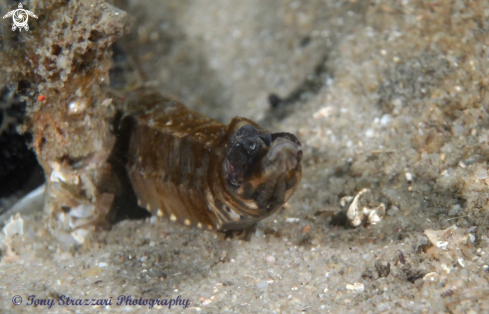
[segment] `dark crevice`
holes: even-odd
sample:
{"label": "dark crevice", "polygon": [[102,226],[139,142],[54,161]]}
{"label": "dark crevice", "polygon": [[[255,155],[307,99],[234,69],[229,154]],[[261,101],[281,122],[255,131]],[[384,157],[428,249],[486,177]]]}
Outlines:
{"label": "dark crevice", "polygon": [[117,192],[113,203],[107,218],[110,223],[114,224],[126,219],[144,219],[152,216],[146,209],[139,207],[136,195],[134,191],[125,167],[127,160],[127,152],[129,148],[129,140],[133,127],[132,119],[122,119],[122,113],[118,112],[112,124],[116,134],[116,142],[112,152],[109,158],[109,163],[111,164],[114,182]]}
{"label": "dark crevice", "polygon": [[302,102],[319,93],[324,86],[326,81],[332,77],[332,74],[330,70],[327,66],[327,62],[329,58],[329,54],[326,54],[318,63],[315,67],[313,73],[309,74],[301,84],[288,95],[286,97],[282,98],[273,93],[269,95],[268,99],[271,107],[271,114],[272,118],[281,119],[285,118],[290,113],[292,105]]}
{"label": "dark crevice", "polygon": [[5,197],[13,194],[27,186],[31,185],[32,178],[37,177],[33,184],[36,186],[42,183],[43,176],[39,176],[40,171],[40,167],[34,152],[29,148],[28,143],[32,142],[32,136],[30,133],[18,134],[17,127],[23,123],[26,109],[26,103],[21,101],[19,94],[24,94],[28,84],[24,81],[20,81],[17,87],[17,93],[5,86],[0,88],[0,197]]}

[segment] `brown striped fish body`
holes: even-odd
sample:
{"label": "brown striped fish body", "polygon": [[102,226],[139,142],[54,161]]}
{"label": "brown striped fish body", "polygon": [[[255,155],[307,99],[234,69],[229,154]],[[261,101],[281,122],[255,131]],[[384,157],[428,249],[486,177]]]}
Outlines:
{"label": "brown striped fish body", "polygon": [[[245,228],[272,214],[288,200],[300,182],[301,174],[300,162],[302,155],[301,144],[294,135],[287,133],[270,133],[248,119],[236,117],[227,126],[193,111],[178,102],[164,98],[157,94],[140,95],[130,98],[129,108],[146,108],[145,110],[128,114],[122,120],[123,127],[129,130],[129,141],[126,154],[126,171],[138,201],[138,205],[145,208],[153,214],[166,217],[183,225],[207,229],[232,230]],[[148,103],[143,105],[137,103],[143,101]]]}

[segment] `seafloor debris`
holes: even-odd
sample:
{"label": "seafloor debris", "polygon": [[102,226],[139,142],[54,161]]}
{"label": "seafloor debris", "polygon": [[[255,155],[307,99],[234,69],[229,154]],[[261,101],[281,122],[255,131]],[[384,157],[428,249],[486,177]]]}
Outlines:
{"label": "seafloor debris", "polygon": [[26,195],[11,207],[8,210],[8,211],[0,215],[0,226],[7,222],[10,217],[15,215],[19,213],[23,215],[42,210],[44,203],[44,199],[45,185],[43,184],[37,188]]}
{"label": "seafloor debris", "polygon": [[363,292],[364,290],[364,285],[361,283],[356,283],[352,284],[348,284],[346,285],[346,289],[351,291],[358,292]]}
{"label": "seafloor debris", "polygon": [[349,206],[346,214],[349,222],[352,226],[356,227],[364,223],[373,225],[379,222],[385,215],[385,205],[382,203],[373,203],[373,197],[370,190],[364,187],[355,197],[351,196],[347,196],[343,197],[340,201],[340,205],[345,208],[349,203]]}
{"label": "seafloor debris", "polygon": [[481,247],[477,248],[475,242],[477,237],[471,232],[475,231],[476,227],[462,228],[453,225],[443,230],[436,230],[428,229],[424,231],[431,245],[426,246],[424,249],[427,258],[437,261],[434,265],[433,272],[426,274],[424,280],[428,282],[436,282],[441,281],[443,277],[451,272],[456,268],[461,269],[484,269],[484,258],[481,258],[485,253]]}
{"label": "seafloor debris", "polygon": [[444,230],[436,230],[428,229],[424,231],[425,234],[433,245],[444,250],[453,250],[459,247],[460,245],[469,243],[467,241],[474,242],[475,240],[475,236],[469,232],[475,231],[475,227],[467,228],[458,228],[455,224]]}
{"label": "seafloor debris", "polygon": [[438,282],[440,278],[440,275],[438,273],[434,272],[427,273],[429,274],[424,275],[423,280],[426,282]]}
{"label": "seafloor debris", "polygon": [[3,238],[1,243],[4,248],[4,260],[16,260],[17,255],[12,249],[12,236],[17,234],[19,235],[23,235],[23,228],[24,222],[20,214],[18,212],[15,216],[11,216],[10,219],[2,230],[3,235],[0,235]]}

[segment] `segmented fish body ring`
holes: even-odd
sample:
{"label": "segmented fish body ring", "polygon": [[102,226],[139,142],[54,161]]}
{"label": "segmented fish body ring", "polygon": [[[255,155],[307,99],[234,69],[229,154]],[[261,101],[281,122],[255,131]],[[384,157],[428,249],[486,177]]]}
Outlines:
{"label": "segmented fish body ring", "polygon": [[130,113],[123,117],[121,126],[129,130],[129,140],[126,156],[126,171],[138,200],[138,205],[159,216],[164,216],[183,225],[207,229],[230,230],[243,229],[276,212],[292,195],[300,182],[302,149],[297,137],[289,133],[271,133],[263,129],[257,124],[245,118],[236,117],[226,126],[217,121],[190,110],[180,103],[153,93],[138,96],[129,101],[129,107],[135,107],[144,99],[147,103],[144,107],[149,109]]}

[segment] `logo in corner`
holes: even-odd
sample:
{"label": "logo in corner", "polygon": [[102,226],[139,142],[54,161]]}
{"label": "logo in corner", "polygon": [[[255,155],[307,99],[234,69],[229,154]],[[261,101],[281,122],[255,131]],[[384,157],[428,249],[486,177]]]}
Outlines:
{"label": "logo in corner", "polygon": [[29,30],[28,21],[28,17],[30,16],[37,19],[39,17],[32,12],[28,10],[23,9],[23,4],[19,2],[18,9],[9,12],[2,18],[4,19],[9,17],[12,16],[13,21],[12,30],[14,31],[18,28],[20,33],[21,32],[23,27],[27,32]]}

